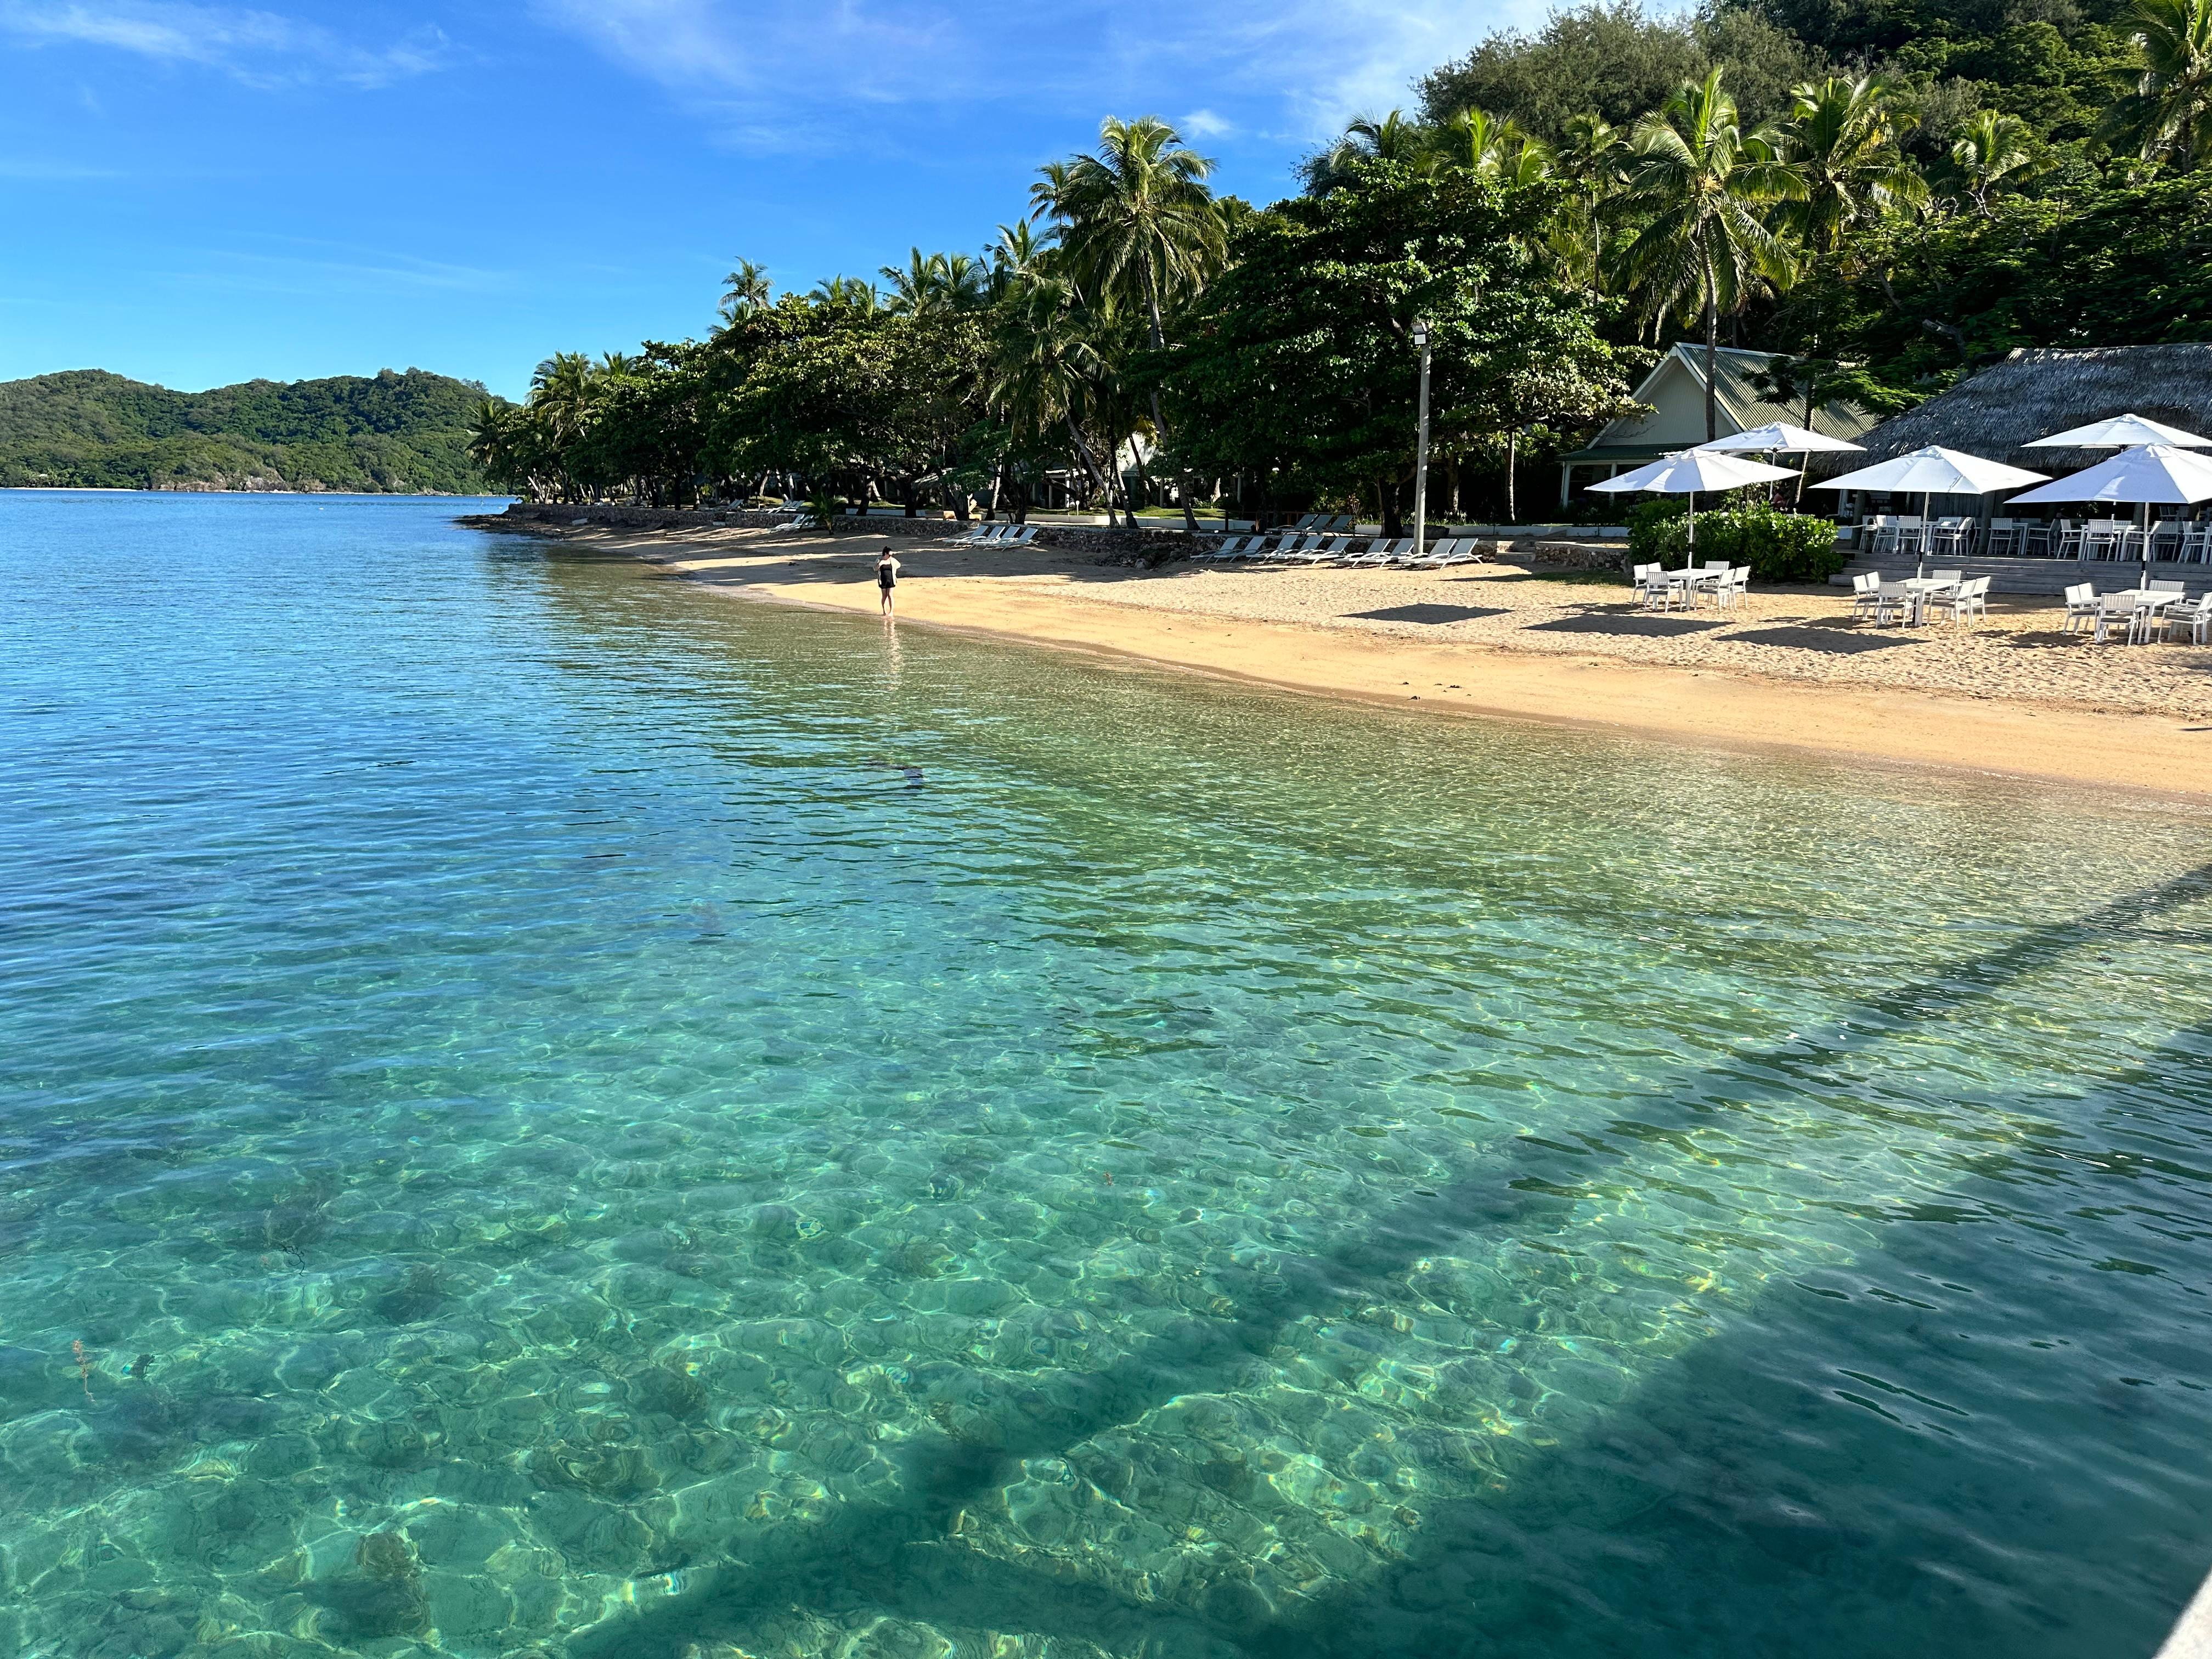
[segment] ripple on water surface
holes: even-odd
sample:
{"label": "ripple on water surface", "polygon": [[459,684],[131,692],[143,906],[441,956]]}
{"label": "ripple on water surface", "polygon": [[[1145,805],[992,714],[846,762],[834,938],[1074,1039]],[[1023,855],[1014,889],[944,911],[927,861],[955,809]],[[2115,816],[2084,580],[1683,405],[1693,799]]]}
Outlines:
{"label": "ripple on water surface", "polygon": [[2203,815],[2025,788],[1701,753],[1557,731],[1418,720],[711,599],[634,568],[453,530],[445,502],[3,498],[0,814],[0,1655],[2024,1655],[2147,1651],[2211,1554],[2202,1350],[2212,874]]}

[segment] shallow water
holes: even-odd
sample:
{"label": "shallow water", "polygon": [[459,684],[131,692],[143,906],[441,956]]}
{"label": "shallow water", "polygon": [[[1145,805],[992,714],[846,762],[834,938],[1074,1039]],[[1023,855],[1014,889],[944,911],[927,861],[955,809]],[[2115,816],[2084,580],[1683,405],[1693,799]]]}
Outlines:
{"label": "shallow water", "polygon": [[0,495],[0,1655],[925,1656],[2044,1656],[2148,1653],[2212,1558],[2204,1313],[2212,1185],[2212,818],[2177,807],[1375,711],[710,597],[633,566],[451,527],[452,502]]}

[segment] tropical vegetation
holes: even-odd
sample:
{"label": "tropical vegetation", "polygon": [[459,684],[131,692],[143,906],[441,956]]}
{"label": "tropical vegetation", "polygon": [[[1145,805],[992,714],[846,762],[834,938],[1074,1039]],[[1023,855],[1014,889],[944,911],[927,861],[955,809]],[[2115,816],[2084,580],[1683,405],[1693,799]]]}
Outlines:
{"label": "tropical vegetation", "polygon": [[[1626,408],[1640,369],[1672,342],[1765,351],[1767,392],[1809,423],[1826,405],[1894,411],[2024,345],[2109,345],[2212,337],[2212,0],[1983,0],[1940,9],[1910,0],[1716,0],[1686,17],[1601,2],[1556,12],[1534,33],[1501,33],[1420,80],[1411,107],[1366,115],[1307,158],[1295,193],[1264,210],[1211,191],[1211,165],[1160,119],[1107,120],[1094,149],[1042,167],[1021,216],[979,253],[913,252],[872,278],[842,276],[781,294],[757,264],[735,270],[705,337],[601,357],[549,357],[522,406],[483,403],[471,450],[489,477],[538,497],[672,502],[785,495],[1022,514],[1042,501],[1073,501],[1125,520],[1148,507],[1356,508],[1395,531],[1411,495],[1419,332],[1429,339],[1433,399],[1431,497],[1443,514],[1515,514],[1531,474]],[[1771,561],[1818,563],[1821,553],[1790,544]]]}
{"label": "tropical vegetation", "polygon": [[69,371],[0,384],[0,487],[52,486],[113,489],[227,489],[404,493],[479,493],[487,480],[469,450],[486,394],[482,385],[411,369],[284,384],[259,380],[195,393],[178,392],[98,370]]}

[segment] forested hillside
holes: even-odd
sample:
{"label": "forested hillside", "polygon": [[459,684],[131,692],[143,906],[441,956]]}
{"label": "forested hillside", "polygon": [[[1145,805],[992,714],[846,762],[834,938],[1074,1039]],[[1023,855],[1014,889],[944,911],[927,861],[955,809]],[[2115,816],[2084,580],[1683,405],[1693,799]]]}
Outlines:
{"label": "forested hillside", "polygon": [[486,397],[483,386],[411,368],[285,384],[260,380],[195,393],[173,391],[99,370],[69,371],[0,384],[0,485],[143,489],[221,489],[391,493],[477,493],[487,485],[468,448],[469,426]]}

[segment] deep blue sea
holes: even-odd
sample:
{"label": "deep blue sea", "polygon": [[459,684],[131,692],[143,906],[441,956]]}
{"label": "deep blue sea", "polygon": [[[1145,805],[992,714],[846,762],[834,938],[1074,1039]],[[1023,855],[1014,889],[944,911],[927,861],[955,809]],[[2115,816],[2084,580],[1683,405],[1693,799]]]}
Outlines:
{"label": "deep blue sea", "polygon": [[11,494],[0,514],[0,1659],[457,1655],[550,1659],[2112,1659],[2149,1653],[2212,1559],[2212,814],[2154,802],[1348,705],[711,595],[631,562],[454,526],[452,501]]}

